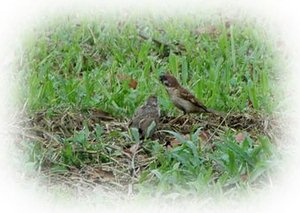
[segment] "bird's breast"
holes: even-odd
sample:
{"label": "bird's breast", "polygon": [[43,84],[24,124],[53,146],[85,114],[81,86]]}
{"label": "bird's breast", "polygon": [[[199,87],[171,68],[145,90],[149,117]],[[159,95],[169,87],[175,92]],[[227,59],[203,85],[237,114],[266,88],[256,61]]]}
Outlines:
{"label": "bird's breast", "polygon": [[170,96],[170,98],[174,105],[178,108],[182,110],[187,113],[198,112],[199,110],[197,106],[196,106],[192,103],[191,102],[180,97],[180,94],[177,93],[180,91],[172,89],[168,89],[168,92]]}

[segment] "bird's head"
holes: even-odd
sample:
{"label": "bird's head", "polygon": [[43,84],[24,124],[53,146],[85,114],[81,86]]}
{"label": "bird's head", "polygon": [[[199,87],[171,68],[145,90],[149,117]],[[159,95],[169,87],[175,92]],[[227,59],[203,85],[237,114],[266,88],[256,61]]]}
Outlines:
{"label": "bird's head", "polygon": [[153,95],[149,96],[149,98],[147,100],[147,105],[150,105],[157,106],[158,100],[157,102],[157,97],[154,95]]}
{"label": "bird's head", "polygon": [[164,74],[159,77],[160,81],[167,87],[174,88],[179,86],[179,84],[176,78],[170,74],[166,73],[168,74]]}

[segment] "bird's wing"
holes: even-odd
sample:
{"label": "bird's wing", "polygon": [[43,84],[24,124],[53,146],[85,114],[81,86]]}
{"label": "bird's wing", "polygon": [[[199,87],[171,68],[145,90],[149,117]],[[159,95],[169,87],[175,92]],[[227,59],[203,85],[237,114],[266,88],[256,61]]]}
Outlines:
{"label": "bird's wing", "polygon": [[192,94],[186,89],[184,88],[180,88],[179,96],[183,99],[189,101],[195,105],[202,108],[204,111],[208,112],[208,110],[206,106],[202,103]]}
{"label": "bird's wing", "polygon": [[129,127],[133,127],[138,128],[140,120],[143,118],[145,109],[145,106],[143,106],[138,108],[137,108],[133,115],[131,120],[130,121],[128,125]]}
{"label": "bird's wing", "polygon": [[[156,122],[154,117],[151,117],[149,116],[143,119],[139,122],[139,128],[142,132],[142,136],[146,136],[147,131],[149,131],[149,132],[147,136],[151,136],[155,130],[157,126],[157,122]],[[151,125],[155,125],[150,128],[152,129],[149,129]]]}

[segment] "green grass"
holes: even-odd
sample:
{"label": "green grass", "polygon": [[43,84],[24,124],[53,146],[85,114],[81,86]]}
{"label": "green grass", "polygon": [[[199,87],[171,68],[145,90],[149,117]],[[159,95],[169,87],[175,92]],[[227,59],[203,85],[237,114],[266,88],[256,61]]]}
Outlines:
{"label": "green grass", "polygon": [[[111,20],[96,21],[82,20],[77,24],[66,18],[65,21],[50,23],[38,32],[29,37],[23,51],[26,59],[23,69],[27,85],[22,83],[22,101],[28,100],[28,108],[33,111],[51,107],[65,106],[65,105],[83,108],[98,107],[117,115],[127,116],[132,114],[136,106],[140,103],[150,94],[154,93],[160,96],[162,110],[174,112],[161,85],[158,81],[158,74],[169,70],[179,78],[184,86],[191,89],[195,94],[209,106],[216,109],[225,111],[231,109],[238,111],[247,110],[249,99],[253,104],[254,109],[270,112],[274,103],[271,98],[272,85],[270,83],[270,76],[273,72],[274,54],[266,33],[250,24],[235,23],[227,30],[221,20],[216,26],[221,33],[214,36],[204,33],[197,37],[191,33],[199,26],[205,27],[205,23],[190,22],[176,19],[159,23],[148,21],[140,26],[146,34],[167,42],[180,41],[188,50],[182,55],[177,55],[171,52],[170,57],[160,58],[163,49],[146,40],[141,40],[138,35],[138,30],[134,23],[127,23],[119,29],[118,23]],[[120,73],[125,73],[138,81],[138,90],[128,89],[127,82],[120,81],[115,76]],[[165,34],[159,33],[159,29],[165,29]]]}
{"label": "green grass", "polygon": [[[150,170],[145,172],[142,177],[140,189],[142,193],[149,194],[159,193],[163,194],[167,192],[172,193],[190,193],[204,196],[211,195],[221,194],[225,192],[229,189],[235,188],[235,193],[240,190],[258,187],[266,183],[265,178],[271,176],[271,171],[275,168],[278,161],[278,154],[275,147],[267,137],[261,137],[258,141],[254,141],[248,136],[243,143],[239,144],[235,141],[233,133],[229,133],[218,141],[214,142],[217,144],[214,150],[201,147],[201,142],[195,133],[191,135],[190,140],[183,139],[178,133],[170,132],[183,144],[173,149],[167,150],[157,144],[153,148],[153,155],[157,156],[157,160],[150,165]],[[151,184],[149,188],[146,183],[154,183],[155,187]]]}
{"label": "green grass", "polygon": [[[274,97],[275,79],[277,69],[278,57],[272,41],[267,33],[249,20],[233,21],[228,28],[225,20],[218,18],[212,21],[205,21],[198,17],[193,20],[186,18],[156,19],[131,17],[129,21],[122,22],[116,18],[83,18],[61,17],[57,20],[52,20],[28,34],[23,43],[23,63],[18,68],[19,82],[18,102],[22,105],[26,103],[27,114],[31,117],[45,110],[44,119],[54,120],[57,110],[71,117],[90,109],[98,109],[108,112],[124,121],[131,117],[134,111],[150,94],[158,95],[162,116],[176,116],[180,114],[171,103],[165,90],[158,80],[160,74],[169,71],[175,75],[185,87],[189,89],[210,108],[225,112],[253,113],[271,114],[279,102]],[[238,144],[235,138],[237,132],[229,129],[213,141],[214,149],[203,146],[203,140],[198,137],[198,131],[190,133],[190,139],[186,139],[179,133],[173,130],[166,133],[177,139],[182,144],[177,147],[168,149],[157,140],[144,142],[149,156],[153,158],[135,180],[136,193],[145,194],[176,192],[184,194],[202,195],[217,193],[223,193],[229,189],[237,190],[259,186],[267,183],[266,177],[270,175],[280,157],[278,149],[266,135],[247,134],[246,140]],[[25,138],[21,145],[27,150],[27,162],[35,164],[34,168],[40,170],[47,168],[54,173],[65,173],[71,167],[81,168],[87,165],[101,166],[119,159],[122,154],[122,149],[113,150],[112,146],[119,143],[128,146],[136,142],[129,132],[116,129],[106,135],[103,124],[90,124],[88,119],[83,121],[82,127],[78,129],[70,127],[68,135],[57,135],[53,129],[45,129],[51,136],[48,142]],[[143,39],[139,36],[139,31],[148,36],[159,40],[171,45],[163,46],[156,45],[153,41]],[[138,82],[136,90],[129,86],[130,77]],[[178,42],[186,48],[183,52],[176,44]],[[198,36],[194,32],[198,29],[204,29]],[[59,148],[50,146],[55,142]],[[212,25],[216,31],[209,30]]]}

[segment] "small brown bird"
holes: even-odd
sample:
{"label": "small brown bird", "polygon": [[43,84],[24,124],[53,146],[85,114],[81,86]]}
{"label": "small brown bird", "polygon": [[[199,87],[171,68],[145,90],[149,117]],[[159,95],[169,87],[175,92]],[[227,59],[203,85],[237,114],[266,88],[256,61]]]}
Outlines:
{"label": "small brown bird", "polygon": [[[140,139],[144,139],[146,137],[151,137],[152,135],[155,131],[159,121],[160,116],[160,112],[158,104],[157,97],[153,95],[151,95],[144,104],[136,110],[132,119],[129,124],[129,128],[137,128],[140,134]],[[150,124],[154,125],[151,130],[148,128],[152,125]],[[149,131],[148,133],[147,135],[147,131]]]}
{"label": "small brown bird", "polygon": [[166,88],[171,100],[175,106],[184,112],[184,114],[189,113],[199,113],[203,112],[210,113],[215,113],[214,110],[209,109],[202,103],[192,94],[186,89],[181,86],[175,77],[169,74],[164,74],[160,76],[160,80],[166,87]]}

